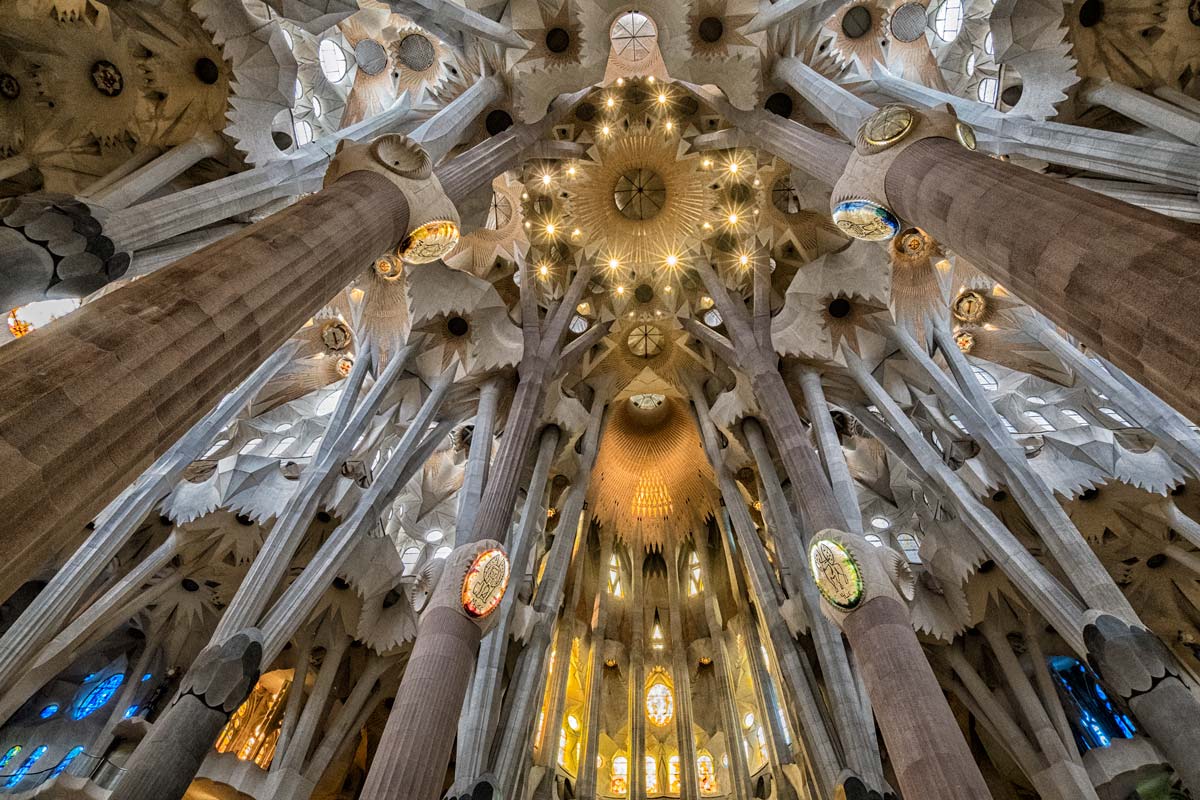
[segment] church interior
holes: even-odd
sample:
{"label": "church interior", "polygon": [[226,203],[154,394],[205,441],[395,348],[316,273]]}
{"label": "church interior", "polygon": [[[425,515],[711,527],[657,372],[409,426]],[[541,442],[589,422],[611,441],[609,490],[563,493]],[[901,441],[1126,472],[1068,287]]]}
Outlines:
{"label": "church interior", "polygon": [[1187,800],[1200,788],[1200,0],[0,0],[0,634],[0,796],[51,800]]}

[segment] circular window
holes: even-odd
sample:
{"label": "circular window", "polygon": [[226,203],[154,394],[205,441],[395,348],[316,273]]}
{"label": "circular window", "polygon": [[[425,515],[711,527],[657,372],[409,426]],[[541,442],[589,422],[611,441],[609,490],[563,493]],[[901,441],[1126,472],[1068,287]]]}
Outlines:
{"label": "circular window", "polygon": [[320,99],[320,98],[314,95],[310,100],[312,109],[314,116],[320,117],[323,113],[323,104]]}
{"label": "circular window", "polygon": [[844,35],[852,39],[860,38],[867,34],[870,30],[872,22],[871,13],[866,7],[859,5],[849,9],[843,17],[841,26]]}
{"label": "circular window", "polygon": [[708,43],[715,43],[721,40],[723,33],[723,23],[719,18],[713,17],[708,17],[700,21],[698,28],[698,34],[701,40]]}
{"label": "circular window", "polygon": [[513,119],[509,113],[501,109],[496,109],[488,113],[485,119],[485,128],[490,136],[496,135],[506,130],[513,125]]}
{"label": "circular window", "polygon": [[506,226],[511,222],[513,211],[512,203],[508,198],[497,193],[493,193],[485,226],[489,230],[497,230]]}
{"label": "circular window", "polygon": [[569,49],[571,42],[571,37],[568,31],[560,27],[555,27],[548,30],[545,37],[545,43],[548,50],[553,53],[563,53]]}
{"label": "circular window", "polygon": [[650,358],[660,353],[662,349],[663,334],[657,327],[650,325],[639,325],[629,335],[627,341],[630,351],[636,356],[643,358]]}
{"label": "circular window", "polygon": [[60,707],[56,704],[52,703],[42,708],[39,713],[40,719],[47,719],[53,716],[58,712]]}
{"label": "circular window", "polygon": [[303,146],[312,142],[314,138],[314,130],[311,124],[305,120],[298,120],[295,126],[295,141],[298,146]]}
{"label": "circular window", "polygon": [[922,38],[926,27],[926,11],[924,6],[919,3],[911,2],[902,5],[894,11],[891,17],[889,26],[891,34],[896,40],[903,42],[912,42]]}
{"label": "circular window", "polygon": [[448,333],[452,336],[459,337],[466,335],[469,330],[469,324],[462,316],[453,316],[448,319],[446,324]]}
{"label": "circular window", "polygon": [[787,93],[781,92],[776,92],[769,96],[764,104],[764,108],[770,112],[781,117],[788,118],[792,115],[794,107],[794,103],[791,97]]}
{"label": "circular window", "polygon": [[845,317],[851,312],[851,306],[848,300],[844,298],[836,298],[828,304],[827,309],[829,316],[835,318],[840,319]]}
{"label": "circular window", "polygon": [[629,60],[638,61],[647,57],[656,44],[657,34],[655,25],[649,17],[637,11],[631,11],[620,16],[613,25],[610,34],[611,43],[617,55]]}
{"label": "circular window", "polygon": [[714,308],[708,310],[704,315],[703,319],[704,323],[710,327],[715,328],[719,326],[723,323],[723,319],[720,313]]}
{"label": "circular window", "polygon": [[[1105,11],[1103,0],[1085,0],[1080,6],[1078,16],[1081,27],[1092,27],[1098,24],[1103,20]],[[1193,8],[1189,5],[1189,16],[1193,15]]]}
{"label": "circular window", "polygon": [[433,65],[435,58],[434,47],[428,38],[424,35],[413,33],[404,37],[396,47],[396,58],[399,62],[412,71],[421,72],[427,70]]}
{"label": "circular window", "polygon": [[772,189],[772,203],[781,212],[787,214],[797,214],[801,208],[799,198],[789,176],[784,176],[776,181]]}
{"label": "circular window", "polygon": [[338,44],[330,39],[323,39],[318,48],[319,61],[322,72],[329,81],[337,82],[346,76],[347,64],[346,54]]}
{"label": "circular window", "polygon": [[210,58],[202,57],[195,62],[194,67],[194,73],[198,80],[207,85],[212,85],[218,82],[219,76],[219,71],[217,65]]}
{"label": "circular window", "polygon": [[1014,84],[1005,88],[1001,93],[1000,98],[1003,103],[1009,106],[1015,106],[1019,103],[1023,93],[1023,88],[1021,84]]}
{"label": "circular window", "polygon": [[658,215],[666,201],[666,187],[661,177],[651,170],[642,168],[628,171],[618,178],[614,190],[614,201],[618,209],[626,218],[637,221],[649,220]]}
{"label": "circular window", "polygon": [[662,406],[666,399],[664,395],[652,393],[635,394],[630,397],[630,403],[635,407],[641,410],[651,410]]}
{"label": "circular window", "polygon": [[372,39],[363,39],[355,45],[354,52],[355,60],[360,70],[369,75],[378,75],[387,68],[387,53],[383,46],[378,42]]}

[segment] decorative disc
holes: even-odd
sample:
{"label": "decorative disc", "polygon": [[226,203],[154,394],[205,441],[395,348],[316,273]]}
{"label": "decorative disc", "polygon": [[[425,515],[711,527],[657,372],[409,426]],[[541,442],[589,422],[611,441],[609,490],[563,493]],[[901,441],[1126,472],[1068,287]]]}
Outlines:
{"label": "decorative disc", "polygon": [[969,354],[973,349],[975,345],[975,337],[970,331],[959,331],[953,336],[956,344],[962,353]]}
{"label": "decorative disc", "polygon": [[455,223],[448,221],[432,221],[419,226],[406,237],[397,250],[397,255],[406,263],[419,264],[428,263],[438,260],[456,246],[459,240],[459,228]]}
{"label": "decorative disc", "polygon": [[819,590],[824,598],[834,606],[847,610],[853,609],[861,602],[864,590],[863,582],[860,570],[852,555],[839,543],[826,539],[815,541],[810,550],[810,569]]}
{"label": "decorative disc", "polygon": [[971,151],[975,151],[977,147],[977,140],[975,132],[971,126],[961,121],[957,121],[955,129],[957,139],[962,146]]}
{"label": "decorative disc", "polygon": [[0,95],[6,99],[10,100],[14,100],[18,98],[20,94],[20,84],[16,77],[8,73],[0,73]]}
{"label": "decorative disc", "polygon": [[91,77],[97,90],[108,97],[115,97],[121,94],[123,87],[123,77],[117,66],[108,60],[97,60],[91,68]]}
{"label": "decorative disc", "polygon": [[502,600],[506,590],[509,577],[510,565],[506,554],[501,549],[490,549],[479,554],[469,569],[463,582],[461,596],[462,605],[467,614],[474,618],[485,617],[497,608]]}
{"label": "decorative disc", "polygon": [[348,326],[339,320],[332,320],[324,325],[321,331],[321,339],[327,349],[334,352],[345,350],[350,345],[352,338],[352,333]]}
{"label": "decorative disc", "polygon": [[900,230],[899,221],[893,213],[881,205],[868,200],[848,200],[840,203],[834,208],[832,216],[837,227],[851,237],[868,241],[886,241],[895,236]]}
{"label": "decorative disc", "polygon": [[867,118],[858,131],[857,146],[860,152],[866,154],[876,153],[891,146],[900,141],[912,131],[917,121],[916,113],[909,107],[897,104],[891,104],[883,107]]}
{"label": "decorative disc", "polygon": [[979,291],[969,290],[963,292],[955,298],[951,308],[954,318],[962,323],[977,324],[982,321],[987,311],[987,300]]}
{"label": "decorative disc", "polygon": [[376,273],[382,278],[386,280],[393,281],[399,279],[403,273],[403,263],[399,257],[388,255],[384,255],[376,261],[374,268]]}

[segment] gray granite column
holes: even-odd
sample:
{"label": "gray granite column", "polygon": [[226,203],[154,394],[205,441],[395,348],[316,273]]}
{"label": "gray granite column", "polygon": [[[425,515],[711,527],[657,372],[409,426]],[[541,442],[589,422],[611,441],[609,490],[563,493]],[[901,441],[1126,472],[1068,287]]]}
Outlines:
{"label": "gray granite column", "polygon": [[681,548],[673,553],[668,553],[668,591],[671,662],[674,684],[676,726],[681,775],[681,797],[685,800],[699,800],[695,737],[693,731],[693,699],[691,685],[691,665],[686,644],[683,638],[682,616],[686,613],[686,598],[681,586],[682,579],[678,561],[683,554]]}
{"label": "gray granite column", "polygon": [[[602,532],[600,556],[598,573],[601,577],[593,608],[589,654],[585,730],[577,774],[577,797],[596,797],[598,772],[596,764],[604,715],[603,699],[604,659],[606,632],[612,599],[604,584],[603,576],[607,574],[607,565],[613,552],[614,538],[612,532]],[[557,741],[556,736],[562,725],[562,715],[546,720],[555,734],[549,740]]]}

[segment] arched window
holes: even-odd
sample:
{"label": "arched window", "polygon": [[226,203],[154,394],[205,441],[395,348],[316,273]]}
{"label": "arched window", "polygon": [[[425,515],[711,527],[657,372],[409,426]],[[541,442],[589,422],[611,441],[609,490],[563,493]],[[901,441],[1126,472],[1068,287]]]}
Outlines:
{"label": "arched window", "polygon": [[283,455],[291,446],[296,441],[296,437],[285,437],[273,448],[270,454],[273,457],[278,457]]}
{"label": "arched window", "polygon": [[1012,422],[1002,415],[999,418],[1006,431],[1011,435],[1019,435],[1018,429],[1014,426]]}
{"label": "arched window", "polygon": [[697,769],[699,788],[703,796],[710,796],[719,794],[719,785],[714,762],[712,757],[709,753],[702,751],[697,755]]}
{"label": "arched window", "polygon": [[901,533],[896,536],[897,542],[909,562],[915,564],[921,563],[919,551],[919,545],[914,536],[908,533]]}
{"label": "arched window", "polygon": [[869,521],[872,527],[877,530],[886,530],[891,527],[890,521],[885,517],[876,515]]}
{"label": "arched window", "polygon": [[697,555],[694,551],[690,554],[689,563],[689,582],[688,593],[689,597],[693,597],[703,591],[703,583],[700,563]]}
{"label": "arched window", "polygon": [[20,753],[23,748],[19,745],[13,745],[0,759],[0,770],[4,769],[14,757]]}
{"label": "arched window", "polygon": [[239,454],[249,454],[262,443],[263,439],[255,437],[249,440],[239,449]]}
{"label": "arched window", "polygon": [[608,591],[616,598],[621,598],[623,593],[621,582],[619,561],[616,555],[613,555],[610,560],[608,570]]}
{"label": "arched window", "polygon": [[1067,408],[1063,408],[1058,411],[1062,416],[1078,425],[1085,425],[1089,424],[1087,420],[1083,416],[1073,409]]}
{"label": "arched window", "polygon": [[568,743],[567,733],[564,727],[560,732],[557,760],[558,766],[565,766]]}
{"label": "arched window", "polygon": [[647,16],[637,11],[631,11],[620,16],[614,23],[610,33],[611,43],[616,54],[630,61],[640,61],[649,55],[656,43],[657,33],[654,22]]}
{"label": "arched window", "polygon": [[998,384],[994,377],[989,372],[978,366],[972,365],[971,368],[973,374],[978,382],[984,389],[993,391],[998,388]]}
{"label": "arched window", "polygon": [[1098,409],[1100,413],[1119,425],[1126,427],[1133,427],[1133,424],[1118,412],[1109,407],[1102,406]]}
{"label": "arched window", "polygon": [[310,99],[310,102],[314,116],[319,117],[323,115],[323,105],[319,97],[314,94]]}
{"label": "arched window", "polygon": [[341,394],[340,390],[324,397],[317,406],[315,411],[317,416],[321,416],[329,414],[333,412]]}
{"label": "arched window", "polygon": [[964,10],[961,0],[945,0],[936,11],[933,25],[935,33],[944,41],[949,42],[954,40],[960,32],[964,18]]}
{"label": "arched window", "polygon": [[77,720],[84,719],[105,705],[110,701],[123,682],[125,677],[123,673],[108,676],[97,685],[79,702],[72,713],[72,717]]}
{"label": "arched window", "polygon": [[989,55],[994,55],[995,50],[994,43],[994,37],[991,31],[985,36],[984,45],[984,52]]}
{"label": "arched window", "polygon": [[419,560],[421,551],[419,547],[412,546],[405,549],[401,555],[401,561],[403,568],[403,574],[407,575],[412,573],[416,565]]}
{"label": "arched window", "polygon": [[229,441],[226,439],[222,439],[213,444],[213,446],[201,457],[204,459],[208,459],[214,456],[228,445]]}
{"label": "arched window", "polygon": [[438,559],[445,559],[454,549],[448,546],[447,546],[443,546],[436,549],[433,555],[433,558]]}
{"label": "arched window", "polygon": [[998,79],[990,77],[984,77],[979,83],[977,89],[977,96],[980,102],[990,105],[995,105],[998,93]]}
{"label": "arched window", "polygon": [[1046,404],[1046,401],[1042,397],[1038,396],[1030,396],[1026,398],[1028,404],[1041,406]]}
{"label": "arched window", "polygon": [[659,726],[664,726],[671,721],[673,714],[673,695],[670,689],[660,677],[651,685],[646,694],[645,704],[647,717],[653,723]]}
{"label": "arched window", "polygon": [[304,88],[302,83],[298,78],[294,85],[294,99],[299,100],[303,94]]}
{"label": "arched window", "polygon": [[310,442],[301,455],[301,457],[311,457],[315,456],[323,437],[316,437]]}
{"label": "arched window", "polygon": [[1040,413],[1036,411],[1031,410],[1023,412],[1023,417],[1029,421],[1035,428],[1036,432],[1051,432],[1055,430],[1054,426]]}
{"label": "arched window", "polygon": [[49,747],[42,745],[36,748],[22,763],[7,780],[4,784],[5,789],[17,786],[24,778],[40,758],[44,755]]}
{"label": "arched window", "polygon": [[318,50],[319,60],[322,71],[326,78],[332,82],[339,82],[345,77],[347,70],[347,61],[346,54],[337,43],[329,39],[323,39],[320,44]]}
{"label": "arched window", "polygon": [[769,757],[765,733],[763,727],[759,726],[756,730],[756,739],[757,751],[760,762],[764,763],[768,761]]}
{"label": "arched window", "polygon": [[969,76],[973,75],[976,67],[977,57],[976,53],[971,53],[966,60],[965,73]]}
{"label": "arched window", "polygon": [[314,130],[311,124],[306,120],[297,120],[294,125],[295,139],[297,146],[303,146],[311,143],[314,139]]}
{"label": "arched window", "polygon": [[953,425],[961,432],[964,434],[969,434],[969,431],[966,427],[955,414],[949,414],[948,418]]}
{"label": "arched window", "polygon": [[569,324],[570,331],[577,334],[583,333],[589,326],[589,322],[587,318],[581,315],[577,314],[574,315]]}
{"label": "arched window", "polygon": [[54,768],[49,775],[51,779],[57,776],[67,769],[70,765],[84,750],[83,745],[77,745],[67,752],[67,753]]}
{"label": "arched window", "polygon": [[680,757],[676,754],[670,756],[668,760],[668,792],[677,793],[681,791],[681,782]]}
{"label": "arched window", "polygon": [[882,547],[883,543],[881,537],[873,533],[869,533],[864,536],[864,538],[875,547]]}
{"label": "arched window", "polygon": [[624,797],[628,791],[628,758],[624,755],[618,755],[613,758],[610,782],[610,793],[616,796]]}
{"label": "arched window", "polygon": [[128,707],[124,713],[123,718],[128,719],[135,717],[138,713],[141,707],[137,704],[133,704]]}
{"label": "arched window", "polygon": [[658,772],[656,759],[652,756],[647,755],[645,758],[645,785],[647,793],[657,793],[659,789]]}

